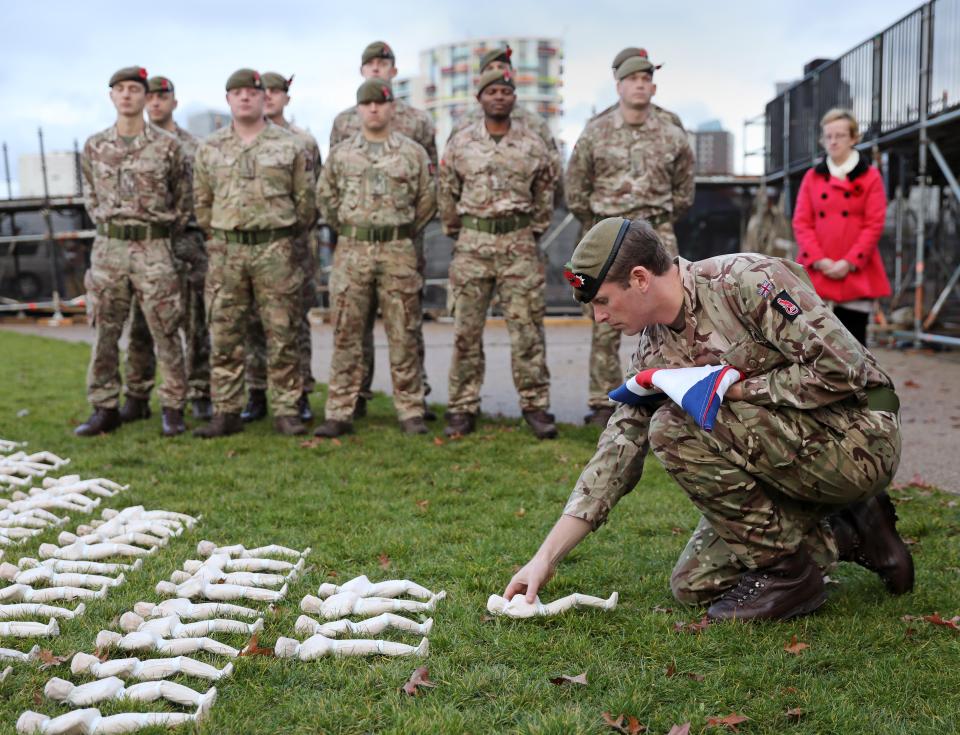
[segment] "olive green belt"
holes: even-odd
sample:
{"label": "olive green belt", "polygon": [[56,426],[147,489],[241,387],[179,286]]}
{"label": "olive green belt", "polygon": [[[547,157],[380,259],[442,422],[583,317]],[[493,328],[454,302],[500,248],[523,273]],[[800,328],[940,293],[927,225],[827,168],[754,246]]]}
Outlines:
{"label": "olive green belt", "polygon": [[497,218],[481,218],[469,215],[461,215],[461,223],[462,227],[490,234],[504,234],[521,229],[530,225],[532,218],[527,214],[520,214]]}
{"label": "olive green belt", "polygon": [[368,226],[342,225],[337,233],[341,236],[368,242],[384,242],[403,239],[409,239],[413,237],[414,231],[413,224],[405,224],[397,226]]}
{"label": "olive green belt", "polygon": [[125,224],[102,223],[97,225],[97,233],[112,239],[127,240],[144,240],[169,238],[171,234],[171,229],[168,225],[156,224],[145,224],[139,225]]}
{"label": "olive green belt", "polygon": [[894,413],[898,413],[900,405],[899,399],[893,388],[883,386],[879,386],[865,389],[869,411],[888,411]]}
{"label": "olive green belt", "polygon": [[268,243],[284,238],[293,236],[294,227],[284,227],[282,228],[255,230],[231,230],[213,229],[212,232],[215,237],[219,238],[231,243],[238,243],[248,245],[254,245]]}

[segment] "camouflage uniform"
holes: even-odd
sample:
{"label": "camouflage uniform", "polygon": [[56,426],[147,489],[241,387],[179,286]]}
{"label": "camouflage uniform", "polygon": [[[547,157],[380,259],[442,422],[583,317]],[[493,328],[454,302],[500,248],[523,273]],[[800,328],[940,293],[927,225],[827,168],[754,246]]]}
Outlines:
{"label": "camouflage uniform", "polygon": [[[315,230],[311,229],[296,239],[296,261],[302,265],[304,277],[301,293],[302,309],[298,335],[300,366],[304,392],[309,393],[313,391],[315,383],[312,373],[312,335],[308,312],[316,305],[317,295],[315,279],[317,240]],[[266,338],[257,307],[255,302],[249,316],[246,346],[246,386],[248,390],[267,390],[267,355]],[[320,172],[321,156],[316,139],[308,132],[292,124],[287,124],[283,126],[300,139],[312,160],[311,166],[317,178]]]}
{"label": "camouflage uniform", "polygon": [[639,482],[648,446],[704,515],[672,573],[671,586],[678,600],[699,604],[712,600],[737,583],[742,572],[764,567],[806,544],[821,569],[828,570],[837,560],[837,545],[823,518],[838,507],[873,496],[886,488],[897,470],[900,452],[899,418],[893,412],[867,409],[867,391],[893,385],[871,354],[849,334],[815,292],[802,268],[788,261],[754,255],[725,255],[694,263],[677,258],[684,298],[682,330],[656,324],[643,330],[628,374],[647,368],[729,364],[744,372],[744,401],[725,401],[711,433],[703,432],[685,412],[670,401],[650,407],[619,406],[601,436],[596,453],[582,473],[563,512],[600,526],[615,503]]}
{"label": "camouflage uniform", "polygon": [[[429,223],[436,210],[435,184],[429,159],[423,148],[407,137],[393,131],[382,144],[370,144],[361,132],[333,148],[318,185],[318,201],[326,221],[340,233],[333,266],[331,298],[335,321],[334,346],[325,414],[328,420],[351,422],[364,377],[363,352],[364,333],[357,328],[371,311],[371,302],[380,302],[388,339],[394,402],[400,420],[423,416],[424,385],[419,347],[423,342],[420,300],[422,282],[412,237]],[[372,229],[407,228],[406,233],[372,233]]]}
{"label": "camouflage uniform", "polygon": [[[204,284],[207,268],[206,251],[203,234],[196,225],[195,218],[191,217],[186,230],[173,239],[174,262],[179,273],[184,312],[182,324],[185,340],[185,361],[188,384],[188,400],[209,399],[210,389],[210,371],[209,360],[210,344],[203,299]],[[154,386],[156,364],[153,341],[140,305],[135,301],[131,308],[124,393],[131,397],[148,400]],[[192,165],[198,143],[197,138],[177,125],[174,134],[180,142],[190,170],[188,175],[192,178]]]}
{"label": "camouflage uniform", "polygon": [[[665,111],[651,115],[639,127],[626,124],[619,107],[611,112],[597,116],[589,122],[577,142],[567,167],[565,182],[568,207],[580,221],[585,230],[601,219],[613,216],[647,219],[654,225],[668,251],[675,256],[679,252],[672,225],[694,202],[694,158],[683,129],[673,124]],[[590,378],[588,405],[593,409],[611,406],[606,394],[621,382],[622,370],[619,355],[620,333],[605,324],[593,324],[591,339]]]}
{"label": "camouflage uniform", "polygon": [[543,320],[545,313],[545,269],[534,238],[548,228],[552,211],[553,172],[548,151],[539,137],[524,126],[513,126],[497,144],[487,131],[482,120],[455,134],[447,144],[440,170],[439,209],[445,233],[457,239],[449,274],[450,302],[455,322],[455,343],[449,379],[449,413],[478,414],[484,370],[482,336],[487,310],[496,291],[511,339],[513,379],[524,411],[546,410],[549,404],[549,372],[546,364]]}
{"label": "camouflage uniform", "polygon": [[[434,172],[438,163],[435,126],[431,115],[397,99],[394,103],[395,108],[391,123],[391,130],[400,133],[421,145],[426,152]],[[365,369],[360,396],[367,401],[372,397],[372,384],[374,373],[375,353],[373,333],[378,305],[375,297],[371,302],[370,311],[365,318],[363,348],[363,362]],[[330,148],[351,138],[361,131],[361,123],[357,107],[355,106],[340,112],[334,120],[330,138]],[[423,278],[425,271],[425,263],[423,249],[423,234],[421,231],[414,241],[417,252],[419,273]],[[419,351],[421,364],[423,363],[425,351],[420,330],[419,336],[421,340]],[[424,372],[425,390],[429,394],[429,386]]]}
{"label": "camouflage uniform", "polygon": [[182,231],[192,214],[190,166],[176,137],[147,122],[142,133],[128,143],[120,137],[115,126],[88,138],[83,149],[82,168],[86,208],[98,229],[91,256],[91,265],[85,277],[96,333],[87,380],[88,399],[95,408],[115,409],[119,402],[120,382],[118,342],[134,301],[139,304],[156,346],[164,382],[157,391],[163,408],[183,410],[187,389],[179,330],[182,312],[180,288],[169,239]]}
{"label": "camouflage uniform", "polygon": [[303,276],[295,242],[315,221],[313,161],[298,138],[284,129],[270,123],[250,144],[244,143],[230,125],[215,132],[202,142],[197,154],[194,180],[197,221],[210,235],[208,242],[209,269],[206,284],[206,300],[212,340],[211,367],[212,397],[216,414],[240,414],[243,401],[244,347],[250,310],[256,302],[266,333],[270,399],[276,417],[297,415],[296,404],[303,390],[298,344]]}

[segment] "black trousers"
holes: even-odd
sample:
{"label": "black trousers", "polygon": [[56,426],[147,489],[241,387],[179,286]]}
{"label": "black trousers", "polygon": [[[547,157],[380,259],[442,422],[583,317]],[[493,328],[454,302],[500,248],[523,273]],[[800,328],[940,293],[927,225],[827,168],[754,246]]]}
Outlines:
{"label": "black trousers", "polygon": [[869,313],[845,308],[839,305],[834,307],[834,313],[841,322],[861,344],[866,344],[866,337],[867,327],[870,315]]}

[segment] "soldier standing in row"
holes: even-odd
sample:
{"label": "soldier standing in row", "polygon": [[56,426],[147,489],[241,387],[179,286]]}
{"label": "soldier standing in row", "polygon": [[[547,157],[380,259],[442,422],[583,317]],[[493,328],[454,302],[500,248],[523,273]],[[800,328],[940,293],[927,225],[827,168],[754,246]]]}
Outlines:
{"label": "soldier standing in row", "polygon": [[[431,171],[435,172],[438,160],[433,119],[429,114],[410,106],[401,100],[396,100],[390,128],[413,140],[423,147],[431,164]],[[360,72],[364,79],[381,79],[389,83],[397,76],[396,60],[393,50],[386,42],[377,41],[368,45],[362,53]],[[365,370],[359,399],[356,403],[354,418],[360,418],[366,414],[366,403],[372,396],[375,356],[373,333],[378,305],[377,299],[373,298],[364,325],[363,362]],[[353,137],[362,129],[358,105],[340,112],[334,120],[330,138],[330,148]],[[414,241],[418,256],[418,267],[421,277],[425,276],[425,266],[423,233],[419,232]],[[421,332],[421,343],[418,349],[422,367],[425,353]],[[436,416],[424,405],[426,420],[434,420]],[[424,389],[427,394],[431,391],[424,370]]]}
{"label": "soldier standing in row", "polygon": [[[296,240],[296,260],[302,266],[304,277],[301,295],[302,309],[298,336],[303,392],[298,402],[298,413],[302,421],[310,421],[314,416],[308,399],[315,386],[311,368],[312,356],[312,335],[308,312],[316,305],[317,294],[315,281],[317,240],[315,230],[311,228]],[[267,415],[267,354],[265,334],[258,310],[255,303],[251,310],[249,328],[246,344],[246,385],[248,392],[248,402],[241,414],[242,420],[246,422],[262,419]],[[275,72],[266,72],[261,77],[265,95],[265,113],[268,120],[278,126],[288,130],[301,140],[312,161],[312,170],[319,177],[321,162],[320,150],[314,137],[308,132],[287,121],[283,112],[290,101],[289,89],[294,77],[287,78]]]}
{"label": "soldier standing in row", "polygon": [[511,124],[511,115],[516,99],[511,71],[489,70],[480,77],[477,96],[486,116],[453,136],[446,147],[440,173],[439,210],[445,233],[457,240],[450,269],[450,301],[455,322],[455,341],[450,375],[446,435],[467,435],[475,430],[484,373],[482,337],[487,311],[496,292],[510,333],[513,377],[524,418],[539,439],[556,437],[557,431],[553,416],[549,413],[549,383],[543,322],[545,311],[545,269],[535,239],[548,228],[552,211],[554,176],[549,154],[541,138],[524,126]]}
{"label": "soldier standing in row", "polygon": [[303,392],[298,345],[303,269],[297,261],[295,240],[315,224],[315,196],[313,162],[298,137],[264,119],[264,92],[259,72],[242,68],[228,77],[226,98],[232,114],[232,124],[217,131],[203,141],[197,153],[194,180],[196,214],[199,225],[208,233],[209,269],[205,288],[212,342],[211,370],[214,416],[211,422],[193,432],[204,439],[242,432],[241,410],[243,406],[244,347],[250,310],[255,300],[266,332],[268,384],[277,432],[290,435],[306,433],[296,406]]}
{"label": "soldier standing in row", "polygon": [[[613,111],[596,117],[589,122],[577,142],[567,167],[565,185],[568,207],[580,221],[584,231],[604,217],[618,216],[647,219],[656,228],[668,252],[675,256],[678,251],[673,225],[694,202],[694,157],[683,129],[671,121],[670,113],[655,110],[651,102],[657,88],[652,79],[656,67],[641,48],[635,56],[627,49],[617,57],[625,56],[615,71],[619,104]],[[619,355],[620,333],[607,325],[593,323],[588,390],[590,414],[585,417],[585,423],[605,426],[614,409],[606,394],[622,382],[623,373]]]}
{"label": "soldier standing in row", "polygon": [[425,434],[423,377],[419,347],[422,343],[421,279],[413,240],[436,212],[435,182],[427,154],[420,145],[392,129],[391,120],[395,105],[392,89],[386,81],[376,78],[365,81],[357,91],[357,103],[363,130],[332,149],[319,181],[318,200],[325,221],[339,233],[332,276],[331,303],[335,317],[334,340],[325,422],[314,431],[317,436],[334,437],[353,431],[353,415],[364,377],[363,332],[357,328],[369,314],[371,301],[379,301],[388,340],[394,403],[404,434]]}
{"label": "soldier standing in row", "polygon": [[[185,339],[185,362],[188,384],[188,399],[191,403],[194,418],[204,420],[211,419],[209,352],[210,348],[203,296],[207,261],[203,234],[192,215],[185,230],[173,239],[174,260],[180,276],[184,315],[182,327]],[[123,423],[150,418],[149,396],[154,386],[156,367],[153,340],[139,304],[135,300],[131,310],[126,365],[125,402],[119,413]],[[191,179],[193,161],[198,143],[197,139],[173,121],[173,111],[178,107],[173,81],[160,75],[149,78],[146,109],[150,122],[177,137],[187,160]]]}
{"label": "soldier standing in row", "polygon": [[156,347],[164,380],[158,391],[162,408],[162,435],[172,437],[185,431],[183,416],[187,387],[179,330],[182,313],[180,286],[172,254],[171,239],[183,231],[192,214],[189,164],[176,137],[143,120],[149,78],[145,69],[135,66],[119,70],[110,78],[110,96],[118,114],[116,124],[86,140],[81,160],[86,207],[98,231],[85,281],[96,331],[87,380],[87,393],[94,410],[89,419],[74,431],[78,436],[91,436],[116,430],[121,422],[118,407],[120,393],[119,340],[134,301],[139,304]]}

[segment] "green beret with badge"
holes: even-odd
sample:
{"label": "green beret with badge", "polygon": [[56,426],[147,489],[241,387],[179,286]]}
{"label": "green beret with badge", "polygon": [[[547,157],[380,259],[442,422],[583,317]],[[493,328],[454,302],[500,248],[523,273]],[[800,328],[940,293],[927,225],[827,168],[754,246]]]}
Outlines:
{"label": "green beret with badge", "polygon": [[287,78],[276,72],[266,72],[261,75],[261,81],[264,89],[268,89],[279,90],[287,93],[294,77]]}
{"label": "green beret with badge", "polygon": [[226,84],[226,91],[243,88],[250,88],[262,90],[263,86],[261,75],[255,70],[247,68],[241,68],[230,75]]}
{"label": "green beret with badge", "polygon": [[138,66],[131,66],[120,69],[111,76],[108,86],[112,88],[118,83],[124,81],[132,81],[137,82],[143,85],[146,91],[148,88],[148,73],[145,68]]}
{"label": "green beret with badge", "polygon": [[372,78],[364,81],[359,87],[357,91],[357,104],[364,104],[378,102],[382,103],[389,102],[393,102],[395,98],[390,83],[380,78]]}
{"label": "green beret with badge", "polygon": [[151,93],[174,92],[174,85],[172,81],[165,77],[161,76],[153,76],[148,79],[147,91]]}
{"label": "green beret with badge", "polygon": [[482,74],[478,82],[477,91],[478,98],[486,87],[495,84],[500,84],[515,89],[515,83],[513,79],[513,74],[509,69],[505,70],[500,70],[490,69]]}
{"label": "green beret with badge", "polygon": [[574,297],[582,303],[589,303],[595,296],[617,256],[631,224],[631,220],[621,217],[614,217],[604,219],[592,227],[581,240],[575,249],[570,261],[565,266],[564,275],[574,290]]}
{"label": "green beret with badge", "polygon": [[[652,74],[655,70],[660,69],[662,65],[654,65],[649,59],[644,49],[637,49],[641,54],[629,56],[623,60],[620,64],[614,67],[614,75],[616,80],[619,81],[637,72],[647,72]],[[625,49],[622,54],[630,49]]]}
{"label": "green beret with badge", "polygon": [[388,59],[392,62],[395,62],[395,56],[393,50],[386,42],[380,41],[375,41],[367,46],[362,53],[362,65],[378,58]]}
{"label": "green beret with badge", "polygon": [[512,48],[507,44],[504,48],[497,48],[486,51],[481,58],[479,67],[482,73],[492,62],[500,61],[509,65],[512,67],[511,57],[512,55]]}

